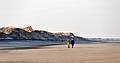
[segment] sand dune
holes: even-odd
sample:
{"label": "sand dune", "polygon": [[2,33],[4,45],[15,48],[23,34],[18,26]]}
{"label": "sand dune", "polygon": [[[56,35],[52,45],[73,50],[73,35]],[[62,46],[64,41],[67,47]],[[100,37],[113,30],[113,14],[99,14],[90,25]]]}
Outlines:
{"label": "sand dune", "polygon": [[120,43],[107,43],[105,44],[85,44],[75,45],[75,48],[70,48],[68,49],[66,45],[62,45],[48,46],[42,48],[32,49],[22,49],[16,50],[18,49],[14,50],[16,49],[10,50],[0,50],[0,63],[120,63]]}

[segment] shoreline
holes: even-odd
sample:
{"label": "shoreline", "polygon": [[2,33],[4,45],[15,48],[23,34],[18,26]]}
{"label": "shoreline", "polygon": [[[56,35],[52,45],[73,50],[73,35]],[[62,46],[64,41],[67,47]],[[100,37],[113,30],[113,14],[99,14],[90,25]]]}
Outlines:
{"label": "shoreline", "polygon": [[[66,46],[67,49],[67,45],[65,44],[47,44],[45,45],[40,45],[28,46],[15,47],[0,47],[0,50],[21,50],[34,49],[42,49],[48,47],[49,48],[51,46],[62,46],[60,45]],[[120,42],[112,42],[108,43],[106,42],[100,43],[102,42],[98,43],[88,43],[76,44],[74,45],[83,45],[81,46],[86,45],[98,45],[96,44],[100,45],[111,44],[117,44],[118,43],[119,45]]]}
{"label": "shoreline", "polygon": [[[67,45],[65,44],[47,44],[45,45],[40,45],[28,46],[16,47],[0,47],[0,50],[21,50],[34,49],[45,49],[47,47],[48,48],[52,46],[54,47],[55,46],[66,46],[67,49]],[[80,44],[75,44],[75,48],[76,46],[77,45],[83,45],[81,46],[88,45],[98,45],[96,44],[100,45],[113,44],[117,44],[117,42],[113,42],[109,43],[103,42],[104,43],[99,42],[101,43],[84,43]],[[119,42],[118,43],[119,45]]]}
{"label": "shoreline", "polygon": [[0,47],[0,50],[16,50],[19,49],[17,50],[22,49],[39,49],[43,48],[47,46],[51,46],[60,45],[64,45],[62,44],[48,44],[44,45],[38,45],[32,46],[28,46],[16,47]]}

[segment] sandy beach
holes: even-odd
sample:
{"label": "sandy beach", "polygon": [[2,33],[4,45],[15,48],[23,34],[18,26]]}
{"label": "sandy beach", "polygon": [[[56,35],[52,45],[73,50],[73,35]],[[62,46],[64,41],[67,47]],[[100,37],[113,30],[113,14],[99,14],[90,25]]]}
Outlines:
{"label": "sandy beach", "polygon": [[67,48],[67,46],[65,45],[60,45],[48,46],[40,48],[39,47],[34,49],[21,49],[5,50],[0,50],[0,63],[120,63],[120,43],[104,43],[102,44],[76,44],[74,48]]}

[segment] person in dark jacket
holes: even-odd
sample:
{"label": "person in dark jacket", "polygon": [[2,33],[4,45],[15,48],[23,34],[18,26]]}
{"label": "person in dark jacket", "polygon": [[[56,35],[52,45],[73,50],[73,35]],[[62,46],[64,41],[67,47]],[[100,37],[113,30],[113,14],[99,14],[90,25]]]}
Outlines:
{"label": "person in dark jacket", "polygon": [[72,48],[73,48],[75,43],[74,39],[72,39],[71,42]]}

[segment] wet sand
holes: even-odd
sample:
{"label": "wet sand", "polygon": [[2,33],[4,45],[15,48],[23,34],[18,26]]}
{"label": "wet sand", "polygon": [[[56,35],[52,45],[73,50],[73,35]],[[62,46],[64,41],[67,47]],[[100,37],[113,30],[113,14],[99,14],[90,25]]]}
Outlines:
{"label": "wet sand", "polygon": [[17,49],[0,50],[0,63],[120,63],[120,43],[106,43],[102,44],[83,44],[75,45],[75,47],[73,48],[67,48],[67,46],[65,45],[60,45],[48,46],[40,48],[39,47],[32,49]]}

